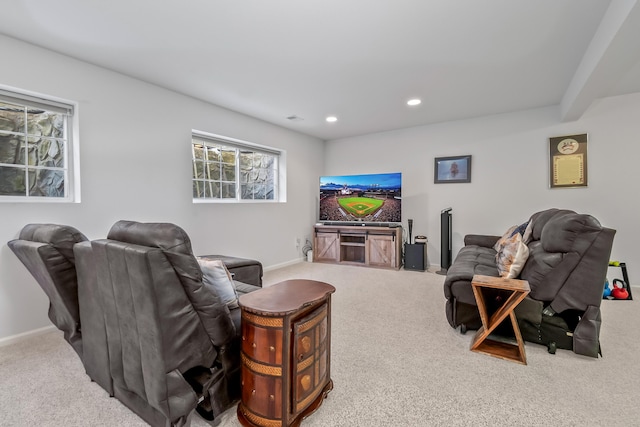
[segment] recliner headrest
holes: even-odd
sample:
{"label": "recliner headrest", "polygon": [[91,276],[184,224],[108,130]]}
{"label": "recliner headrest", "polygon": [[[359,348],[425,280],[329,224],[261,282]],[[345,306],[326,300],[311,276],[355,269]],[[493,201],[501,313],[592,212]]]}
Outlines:
{"label": "recliner headrest", "polygon": [[574,247],[574,243],[577,238],[591,232],[598,232],[602,230],[602,226],[593,216],[585,214],[570,213],[566,213],[562,215],[556,215],[547,222],[542,230],[541,239],[543,249],[547,252],[560,252],[565,253],[570,251]]}
{"label": "recliner headrest", "polygon": [[20,232],[19,239],[29,241],[49,244],[55,248],[67,259],[75,264],[75,259],[73,251],[73,247],[76,243],[89,240],[85,235],[72,226],[55,224],[26,224]]}
{"label": "recliner headrest", "polygon": [[110,230],[107,236],[108,239],[115,240],[127,243],[159,248],[166,251],[192,255],[191,242],[186,232],[180,227],[171,223],[142,223],[134,221],[121,220],[115,223]]}
{"label": "recliner headrest", "polygon": [[555,208],[551,208],[546,210],[537,212],[531,216],[530,220],[532,228],[531,240],[540,240],[544,228],[548,221],[554,218],[568,214],[575,214],[575,212],[571,210],[561,209]]}

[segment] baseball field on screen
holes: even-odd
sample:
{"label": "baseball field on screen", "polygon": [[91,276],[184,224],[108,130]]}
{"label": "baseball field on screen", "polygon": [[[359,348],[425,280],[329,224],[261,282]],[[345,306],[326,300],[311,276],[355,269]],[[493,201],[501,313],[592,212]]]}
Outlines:
{"label": "baseball field on screen", "polygon": [[347,197],[345,198],[339,198],[338,202],[340,206],[350,213],[358,217],[363,217],[370,214],[374,212],[383,205],[384,201],[378,199],[359,197]]}

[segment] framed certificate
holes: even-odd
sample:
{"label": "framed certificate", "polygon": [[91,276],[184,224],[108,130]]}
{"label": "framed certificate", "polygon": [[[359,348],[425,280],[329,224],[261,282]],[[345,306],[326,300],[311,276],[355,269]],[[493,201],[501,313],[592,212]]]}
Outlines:
{"label": "framed certificate", "polygon": [[563,188],[586,187],[588,182],[587,165],[587,134],[582,134],[549,138],[550,170],[550,188]]}

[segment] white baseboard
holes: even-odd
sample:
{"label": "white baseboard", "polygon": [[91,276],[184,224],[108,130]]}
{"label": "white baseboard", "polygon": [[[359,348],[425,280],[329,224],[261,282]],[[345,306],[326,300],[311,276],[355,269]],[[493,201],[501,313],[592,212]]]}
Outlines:
{"label": "white baseboard", "polygon": [[298,258],[293,260],[292,260],[282,263],[265,267],[264,266],[264,271],[269,271],[278,269],[292,265],[305,261],[305,258]]}
{"label": "white baseboard", "polygon": [[50,332],[56,329],[54,325],[50,325],[45,327],[29,331],[19,334],[2,338],[0,338],[0,347],[16,343],[24,340],[30,338]]}

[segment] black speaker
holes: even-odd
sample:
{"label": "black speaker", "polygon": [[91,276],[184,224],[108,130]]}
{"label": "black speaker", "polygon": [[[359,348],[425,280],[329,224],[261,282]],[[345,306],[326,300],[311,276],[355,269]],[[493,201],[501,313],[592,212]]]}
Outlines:
{"label": "black speaker", "polygon": [[410,244],[406,243],[404,250],[404,270],[410,270],[425,271],[427,263],[426,250],[426,244]]}
{"label": "black speaker", "polygon": [[452,208],[448,208],[441,211],[441,270],[437,271],[437,274],[447,275],[447,269],[451,266],[452,250],[452,216],[451,214]]}

